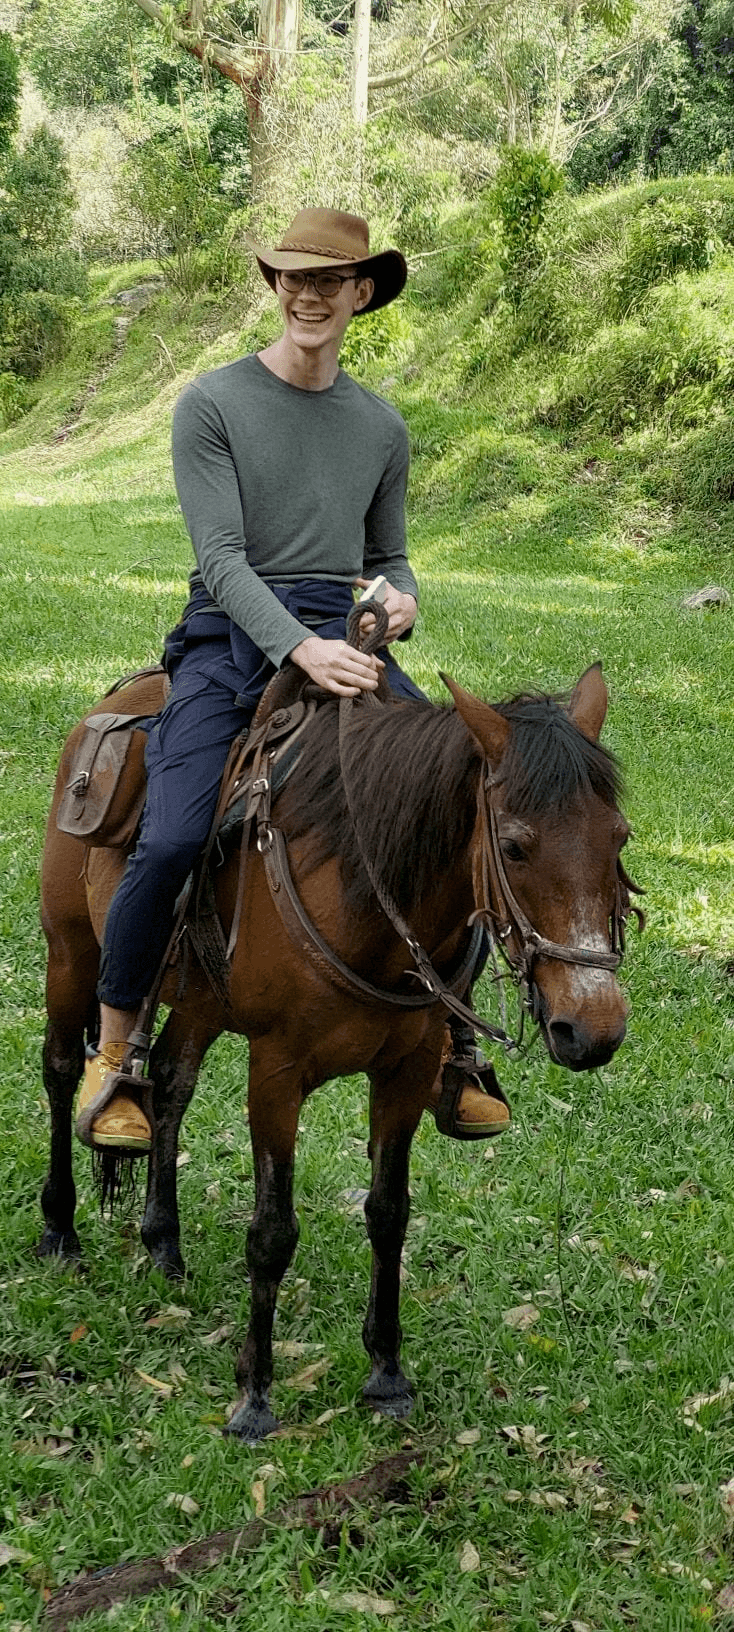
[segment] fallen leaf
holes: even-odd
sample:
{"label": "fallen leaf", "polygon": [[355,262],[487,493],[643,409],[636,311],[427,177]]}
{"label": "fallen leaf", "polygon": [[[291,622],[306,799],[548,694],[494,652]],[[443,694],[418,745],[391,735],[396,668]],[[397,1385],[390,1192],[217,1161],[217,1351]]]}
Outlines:
{"label": "fallen leaf", "polygon": [[524,1450],[532,1459],[537,1460],[544,1454],[544,1447],[543,1442],[548,1440],[550,1436],[546,1433],[539,1434],[533,1425],[504,1425],[498,1431],[516,1445]]}
{"label": "fallen leaf", "polygon": [[24,1564],[32,1561],[32,1555],[16,1547],[0,1542],[0,1567],[13,1563]]}
{"label": "fallen leaf", "polygon": [[286,1386],[309,1392],[315,1390],[317,1380],[330,1368],[332,1362],[329,1357],[325,1357],[311,1364],[298,1373],[286,1379]]}
{"label": "fallen leaf", "polygon": [[173,1384],[156,1378],[136,1367],[136,1373],[143,1382],[166,1397],[170,1396],[173,1392]]}
{"label": "fallen leaf", "polygon": [[503,1493],[504,1499],[507,1503],[516,1503],[522,1501],[524,1498],[523,1492],[516,1489],[508,1489]]}
{"label": "fallen leaf", "polygon": [[266,1504],[266,1495],[264,1482],[260,1479],[254,1481],[251,1488],[251,1492],[256,1516],[261,1518],[265,1512]]}
{"label": "fallen leaf", "polygon": [[481,1430],[478,1426],[464,1430],[458,1434],[455,1441],[458,1445],[465,1446],[470,1446],[479,1442],[481,1438]]}
{"label": "fallen leaf", "polygon": [[273,1352],[289,1358],[298,1358],[310,1351],[323,1349],[323,1344],[315,1342],[288,1340],[277,1340],[272,1343]]}
{"label": "fallen leaf", "polygon": [[478,1570],[481,1566],[481,1562],[479,1553],[473,1543],[468,1539],[463,1546],[459,1563],[459,1568],[462,1573],[469,1573]]}
{"label": "fallen leaf", "polygon": [[191,1318],[191,1310],[181,1305],[171,1304],[157,1314],[145,1321],[145,1326],[151,1328],[174,1328],[183,1324]]}
{"label": "fallen leaf", "polygon": [[175,1507],[188,1516],[195,1516],[200,1510],[199,1505],[191,1496],[186,1493],[172,1493],[167,1497],[165,1505],[168,1507]]}
{"label": "fallen leaf", "polygon": [[729,1610],[734,1609],[734,1582],[729,1582],[723,1587],[717,1596],[716,1601],[717,1607],[722,1610]]}
{"label": "fallen leaf", "polygon": [[620,1516],[620,1521],[632,1525],[637,1523],[640,1516],[639,1511],[631,1504]]}
{"label": "fallen leaf", "polygon": [[397,1613],[397,1606],[392,1600],[380,1598],[371,1593],[351,1592],[340,1594],[332,1594],[327,1589],[316,1588],[306,1594],[306,1602],[315,1602],[328,1603],[330,1610],[356,1611],[386,1617]]}
{"label": "fallen leaf", "polygon": [[74,1328],[70,1335],[69,1340],[70,1344],[76,1344],[88,1334],[89,1329],[86,1324],[82,1323]]}
{"label": "fallen leaf", "polygon": [[706,1407],[727,1402],[734,1394],[734,1383],[727,1377],[723,1377],[720,1382],[719,1389],[709,1394],[700,1394],[689,1398],[684,1401],[681,1410],[684,1424],[702,1432],[701,1424],[697,1420],[701,1410]]}
{"label": "fallen leaf", "polygon": [[191,1153],[187,1151],[182,1151],[178,1153],[176,1160],[176,1167],[181,1168],[190,1163],[192,1159]]}
{"label": "fallen leaf", "polygon": [[554,1511],[565,1509],[568,1505],[568,1498],[561,1492],[546,1490],[531,1491],[528,1498],[531,1504],[544,1507]]}
{"label": "fallen leaf", "polygon": [[336,1408],[329,1408],[319,1415],[315,1420],[314,1427],[320,1427],[325,1425],[339,1415],[347,1412],[351,1409],[348,1405]]}
{"label": "fallen leaf", "polygon": [[540,1311],[533,1303],[524,1303],[504,1311],[502,1315],[503,1323],[512,1329],[522,1331],[526,1330],[540,1318]]}
{"label": "fallen leaf", "polygon": [[731,1478],[729,1481],[719,1486],[719,1491],[723,1507],[729,1521],[734,1521],[734,1478]]}
{"label": "fallen leaf", "polygon": [[183,1457],[180,1465],[183,1468],[187,1468],[193,1465],[195,1459],[193,1454],[189,1453]]}
{"label": "fallen leaf", "polygon": [[201,1343],[206,1346],[214,1346],[224,1341],[234,1334],[235,1328],[233,1324],[228,1323],[220,1326],[200,1339]]}
{"label": "fallen leaf", "polygon": [[585,1397],[571,1402],[568,1408],[570,1413],[577,1414],[581,1414],[587,1410],[590,1403],[590,1397]]}

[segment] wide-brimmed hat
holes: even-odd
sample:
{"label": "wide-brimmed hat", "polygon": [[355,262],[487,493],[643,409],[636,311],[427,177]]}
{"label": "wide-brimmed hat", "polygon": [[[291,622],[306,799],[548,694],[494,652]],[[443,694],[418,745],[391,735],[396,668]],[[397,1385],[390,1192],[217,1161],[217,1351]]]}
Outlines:
{"label": "wide-brimmed hat", "polygon": [[307,208],[298,212],[276,247],[264,247],[245,237],[245,242],[256,255],[260,269],[270,286],[276,288],[276,271],[358,266],[363,274],[374,281],[374,293],[369,303],[360,311],[367,312],[386,305],[399,295],[407,280],[407,266],[403,256],[396,248],[370,255],[368,224],[363,218],[327,208]]}

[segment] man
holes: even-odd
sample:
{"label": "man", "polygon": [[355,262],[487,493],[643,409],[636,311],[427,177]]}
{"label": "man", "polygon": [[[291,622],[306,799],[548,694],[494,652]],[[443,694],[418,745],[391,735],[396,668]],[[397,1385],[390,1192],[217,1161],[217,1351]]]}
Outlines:
{"label": "man", "polygon": [[[299,212],[276,250],[250,245],[281,306],[283,333],[273,345],[199,378],[183,392],[174,412],[173,472],[197,561],[184,618],[165,643],[172,694],[150,734],[146,756],[148,791],[140,839],[107,914],[98,990],[101,1017],[99,1051],[86,1062],[79,1111],[104,1094],[105,1079],[120,1066],[139,1006],[151,987],[171,931],[176,899],[206,839],[229,746],[250,719],[269,677],[288,657],[326,691],[344,697],[376,689],[381,668],[398,696],[421,696],[386,650],[384,659],[355,651],[343,638],[354,586],[382,573],[386,579],[387,645],[409,635],[417,613],[417,587],[405,553],[404,500],[409,457],[406,426],[397,411],[339,370],[339,349],[350,319],[391,302],[404,287],[408,268],[397,249],[370,256],[367,222],[342,212],[314,208]],[[119,1091],[92,1121],[93,1145],[131,1153],[149,1150],[152,1130],[138,1101]],[[476,1137],[499,1131],[510,1121],[506,1106],[486,1094],[474,1072],[457,1098],[456,1115]]]}

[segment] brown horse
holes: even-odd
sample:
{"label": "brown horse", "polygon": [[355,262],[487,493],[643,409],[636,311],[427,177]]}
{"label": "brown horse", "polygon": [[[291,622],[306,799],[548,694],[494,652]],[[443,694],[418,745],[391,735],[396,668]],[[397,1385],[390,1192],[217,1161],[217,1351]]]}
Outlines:
{"label": "brown horse", "polygon": [[[625,1037],[626,1005],[615,977],[630,885],[619,858],[629,830],[619,809],[616,766],[598,742],[608,697],[599,664],[584,673],[565,707],[550,697],[521,697],[491,707],[449,682],[456,708],[413,702],[354,708],[344,760],[350,806],[341,776],[335,704],[326,702],[308,728],[307,747],[271,812],[272,828],[284,834],[301,902],[323,938],[358,977],[392,991],[418,991],[411,952],[377,902],[362,856],[440,972],[460,964],[470,918],[479,908],[504,944],[552,1059],[576,1071],[606,1064]],[[424,992],[424,1007],[400,1009],[351,993],[288,932],[269,887],[262,857],[252,845],[227,1005],[221,1003],[192,955],[185,966],[185,991],[174,969],[162,993],[171,1010],[151,1056],[148,1110],[154,1130],[142,1237],[155,1265],[171,1278],[183,1275],[176,1191],[178,1131],[206,1050],[224,1029],[248,1035],[250,1044],[249,1115],[255,1170],[255,1208],[246,1241],[251,1290],[250,1327],[236,1366],[241,1398],[227,1430],[251,1442],[271,1431],[272,1325],[277,1290],[294,1252],[298,1234],[292,1191],[296,1133],[302,1101],[323,1082],[363,1070],[369,1076],[372,1180],[364,1211],[373,1252],[372,1286],[362,1338],[373,1363],[364,1398],[387,1415],[406,1415],[413,1397],[400,1363],[399,1268],[409,1209],[408,1168],[411,1142],[440,1067],[447,1009]],[[118,852],[92,850],[56,830],[55,810],[68,773],[68,744],[49,821],[43,872],[43,923],[49,946],[44,1080],[52,1112],[51,1166],[41,1199],[46,1222],[38,1253],[78,1257],[71,1158],[71,1107],[82,1069],[85,1030],[93,1035],[99,942],[107,902],[125,862]],[[238,875],[237,853],[225,853],[214,883],[225,932],[232,922]],[[131,714],[160,706],[148,680],[126,689],[123,706]]]}

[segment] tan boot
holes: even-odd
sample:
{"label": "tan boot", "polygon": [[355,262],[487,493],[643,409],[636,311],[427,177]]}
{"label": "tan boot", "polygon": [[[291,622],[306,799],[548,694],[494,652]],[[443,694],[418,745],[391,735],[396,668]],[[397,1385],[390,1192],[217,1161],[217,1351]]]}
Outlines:
{"label": "tan boot", "polygon": [[433,1111],[439,1132],[455,1139],[469,1141],[493,1137],[505,1131],[512,1121],[511,1112],[492,1066],[477,1049],[474,1055],[445,1060],[433,1089],[429,1108]]}
{"label": "tan boot", "polygon": [[78,1098],[76,1132],[83,1142],[100,1149],[115,1149],[132,1154],[146,1154],[151,1148],[151,1127],[140,1105],[125,1092],[115,1092],[110,1079],[121,1067],[128,1046],[126,1042],[109,1042],[93,1058],[85,1060],[84,1077]]}

